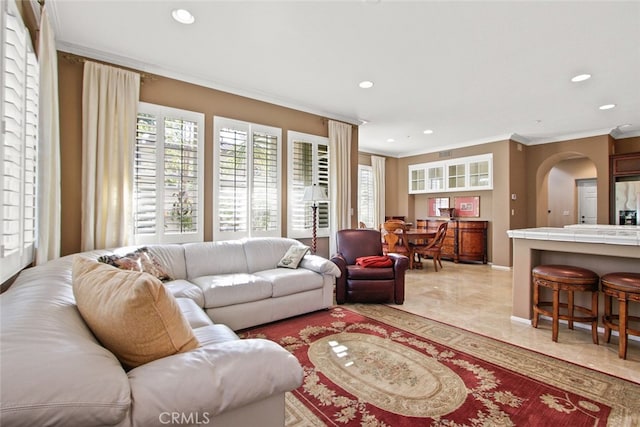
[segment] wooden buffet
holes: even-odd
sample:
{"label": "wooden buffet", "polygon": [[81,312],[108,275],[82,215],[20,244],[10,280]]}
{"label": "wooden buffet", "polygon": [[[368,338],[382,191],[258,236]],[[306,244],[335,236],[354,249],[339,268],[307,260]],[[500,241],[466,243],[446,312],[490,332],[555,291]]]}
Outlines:
{"label": "wooden buffet", "polygon": [[425,219],[418,219],[416,222],[416,228],[426,228],[434,232],[442,222],[448,222],[447,232],[442,249],[442,258],[452,260],[457,263],[460,262],[478,262],[487,263],[487,239],[488,221],[476,220],[467,220],[453,219],[449,220]]}

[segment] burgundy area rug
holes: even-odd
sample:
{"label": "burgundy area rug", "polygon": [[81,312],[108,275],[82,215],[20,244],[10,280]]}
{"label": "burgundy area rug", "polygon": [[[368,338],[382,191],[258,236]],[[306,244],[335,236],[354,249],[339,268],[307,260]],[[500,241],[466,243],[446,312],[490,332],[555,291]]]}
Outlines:
{"label": "burgundy area rug", "polygon": [[242,338],[267,338],[280,344],[297,357],[304,369],[303,385],[286,396],[286,426],[293,426],[557,426],[623,426],[640,424],[640,385],[549,357],[383,305],[350,305],[310,314],[243,331]]}

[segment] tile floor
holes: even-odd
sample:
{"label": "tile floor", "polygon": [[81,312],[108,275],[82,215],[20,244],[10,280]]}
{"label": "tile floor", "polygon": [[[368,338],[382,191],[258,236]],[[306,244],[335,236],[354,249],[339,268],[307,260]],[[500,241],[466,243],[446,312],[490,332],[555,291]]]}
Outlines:
{"label": "tile floor", "polygon": [[512,290],[512,272],[495,269],[488,265],[476,264],[455,264],[451,262],[443,261],[444,268],[435,273],[431,259],[423,264],[426,268],[419,270],[411,270],[406,273],[405,300],[404,305],[393,305],[397,308],[491,337],[629,380],[640,384],[640,341],[630,341],[626,360],[618,358],[617,336],[612,336],[611,343],[604,343],[602,329],[599,334],[600,345],[592,344],[591,333],[587,325],[582,328],[577,323],[575,330],[568,330],[566,324],[560,324],[559,338],[557,344],[551,341],[551,322],[542,318],[538,329],[533,328],[529,323],[511,320]]}

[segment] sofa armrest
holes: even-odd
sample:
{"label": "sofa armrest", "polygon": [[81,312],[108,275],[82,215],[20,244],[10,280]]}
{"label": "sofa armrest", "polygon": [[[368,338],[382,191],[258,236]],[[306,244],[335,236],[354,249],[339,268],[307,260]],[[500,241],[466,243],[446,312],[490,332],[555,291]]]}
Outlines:
{"label": "sofa armrest", "polygon": [[301,261],[299,266],[306,269],[316,272],[320,274],[328,275],[332,275],[336,277],[340,277],[342,272],[338,269],[334,263],[322,257],[316,255],[308,254],[307,253]]}
{"label": "sofa armrest", "polygon": [[336,278],[336,301],[338,304],[342,304],[346,302],[346,292],[347,270],[347,261],[341,253],[337,253],[332,256],[331,261],[339,270],[342,274]]}
{"label": "sofa armrest", "polygon": [[197,415],[202,419],[211,418],[223,412],[261,400],[273,395],[293,390],[302,384],[303,372],[298,360],[278,344],[264,339],[243,339],[204,346],[188,352],[174,355],[148,363],[128,372],[133,404],[132,425],[157,425],[162,414],[174,412]]}

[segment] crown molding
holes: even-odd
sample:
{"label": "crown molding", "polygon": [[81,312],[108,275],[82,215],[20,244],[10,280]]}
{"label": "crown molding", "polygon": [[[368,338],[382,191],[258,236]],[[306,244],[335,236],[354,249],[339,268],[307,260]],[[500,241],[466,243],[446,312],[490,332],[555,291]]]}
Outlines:
{"label": "crown molding", "polygon": [[182,73],[140,61],[127,57],[108,53],[65,42],[57,42],[57,50],[64,52],[128,68],[205,87],[267,103],[308,113],[358,126],[362,123],[360,119],[311,108],[294,102],[290,100],[283,99],[271,94],[258,91],[238,88],[231,85]]}

